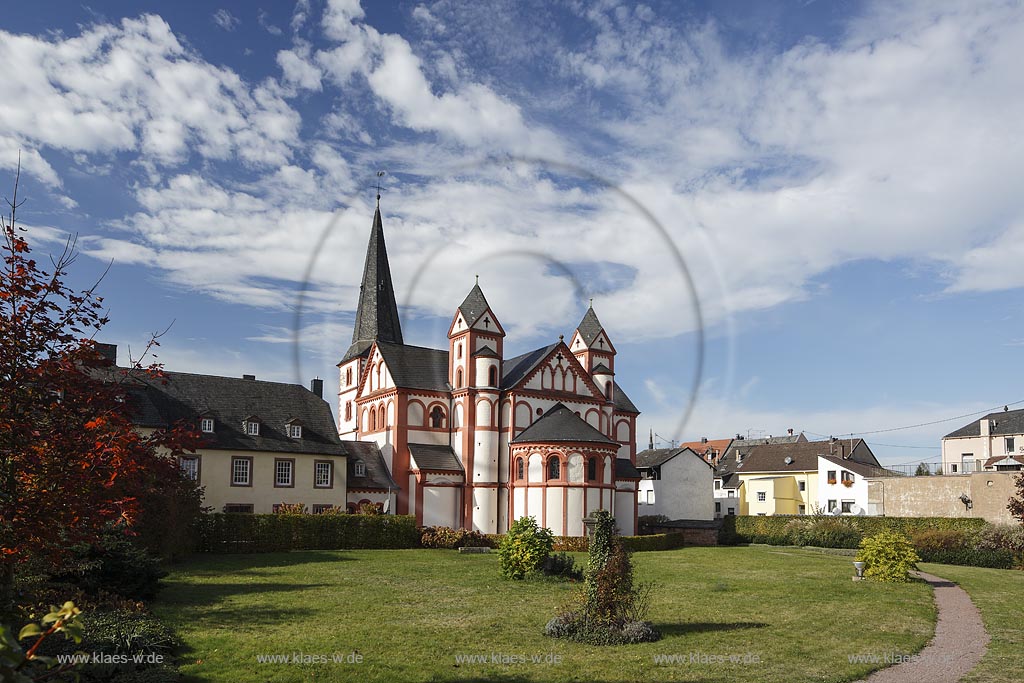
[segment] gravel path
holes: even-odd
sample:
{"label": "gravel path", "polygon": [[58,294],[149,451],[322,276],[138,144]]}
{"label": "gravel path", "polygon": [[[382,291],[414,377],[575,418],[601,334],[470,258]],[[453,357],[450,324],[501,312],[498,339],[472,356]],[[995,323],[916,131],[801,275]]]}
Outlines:
{"label": "gravel path", "polygon": [[955,683],[976,666],[986,651],[990,638],[984,627],[980,613],[965,591],[955,584],[942,578],[916,571],[917,576],[925,580],[933,587],[938,616],[935,635],[926,647],[908,661],[877,671],[859,683]]}

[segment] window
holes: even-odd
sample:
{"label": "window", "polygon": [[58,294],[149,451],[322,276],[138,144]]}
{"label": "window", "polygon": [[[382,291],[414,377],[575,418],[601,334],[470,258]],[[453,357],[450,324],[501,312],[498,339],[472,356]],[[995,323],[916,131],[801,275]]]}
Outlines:
{"label": "window", "polygon": [[463,384],[463,372],[462,368],[458,368],[456,375],[456,388],[462,388]]}
{"label": "window", "polygon": [[757,501],[760,502],[766,502],[766,492],[762,491],[758,492],[757,493]]}
{"label": "window", "polygon": [[556,480],[560,478],[560,462],[557,456],[552,456],[548,461],[548,480]]}
{"label": "window", "polygon": [[518,458],[516,465],[516,477],[518,481],[524,479],[524,471],[525,467],[523,458]]}
{"label": "window", "polygon": [[829,470],[827,474],[827,480],[829,484],[835,484],[837,481],[837,471],[833,470]]}
{"label": "window", "polygon": [[345,405],[345,420],[349,422],[352,418],[352,401],[347,401]]}
{"label": "window", "polygon": [[245,431],[247,435],[254,436],[258,436],[260,433],[260,424],[256,421],[252,420],[245,423]]}
{"label": "window", "polygon": [[963,473],[970,473],[975,471],[975,465],[973,453],[966,453],[961,455],[961,467],[960,471]]}
{"label": "window", "polygon": [[803,492],[806,491],[806,482],[804,481],[799,481],[798,483],[798,487],[799,491]]}
{"label": "window", "polygon": [[376,431],[376,408],[371,408],[369,414],[369,431]]}
{"label": "window", "polygon": [[351,367],[346,370],[346,386],[348,386],[352,384],[352,369]]}
{"label": "window", "polygon": [[443,428],[444,418],[444,410],[439,406],[435,406],[430,413],[431,425],[434,428]]}
{"label": "window", "polygon": [[297,439],[302,437],[302,426],[297,424],[290,424],[288,430],[290,439],[291,438]]}
{"label": "window", "polygon": [[1006,454],[1013,454],[1014,452],[1015,441],[1014,437],[1006,437],[1005,440],[1005,450]]}
{"label": "window", "polygon": [[735,508],[731,507],[730,507],[728,508],[727,509],[727,514],[730,515],[735,515]]}
{"label": "window", "polygon": [[605,386],[605,394],[606,398],[611,399],[612,397],[612,382],[608,381]]}
{"label": "window", "polygon": [[365,463],[357,460],[354,464],[354,476],[362,477],[366,476],[366,472]]}
{"label": "window", "polygon": [[721,490],[721,480],[715,480],[714,485],[714,489],[717,490]]}
{"label": "window", "polygon": [[294,472],[294,459],[275,459],[275,476],[274,487],[294,487],[294,482],[293,476]]}
{"label": "window", "polygon": [[493,387],[497,387],[498,384],[497,379],[497,369],[495,366],[491,366],[489,370],[489,386]]}
{"label": "window", "polygon": [[951,472],[953,473],[957,473],[958,471],[958,465],[956,464],[951,464]]}
{"label": "window", "polygon": [[463,348],[461,343],[457,345],[457,358],[462,358],[463,352]]}
{"label": "window", "polygon": [[314,488],[331,488],[333,485],[333,462],[329,461],[314,461]]}
{"label": "window", "polygon": [[848,514],[852,512],[852,506],[854,501],[844,500],[841,503],[841,512],[844,514]]}
{"label": "window", "polygon": [[313,504],[312,507],[312,514],[322,514],[326,512],[330,511],[334,509],[334,505],[330,504]]}
{"label": "window", "polygon": [[187,478],[193,481],[199,481],[199,456],[180,456],[178,460],[180,468]]}
{"label": "window", "polygon": [[805,515],[806,513],[806,506],[804,505],[798,505],[798,515]]}
{"label": "window", "polygon": [[655,501],[655,493],[653,489],[651,489],[646,492],[647,494],[647,504],[653,505]]}
{"label": "window", "polygon": [[210,433],[214,432],[214,420],[211,418],[207,418],[205,417],[201,419],[201,431],[204,433]]}
{"label": "window", "polygon": [[827,500],[827,511],[830,513],[834,513],[837,508],[837,501],[833,499]]}
{"label": "window", "polygon": [[715,514],[720,516],[721,512],[721,502],[716,502],[715,505]]}
{"label": "window", "polygon": [[252,486],[252,457],[233,457],[231,461],[231,486]]}
{"label": "window", "polygon": [[229,503],[224,505],[223,510],[224,513],[242,513],[253,514],[254,509],[252,504],[239,504]]}
{"label": "window", "polygon": [[587,465],[587,481],[593,481],[597,480],[597,458],[589,458]]}

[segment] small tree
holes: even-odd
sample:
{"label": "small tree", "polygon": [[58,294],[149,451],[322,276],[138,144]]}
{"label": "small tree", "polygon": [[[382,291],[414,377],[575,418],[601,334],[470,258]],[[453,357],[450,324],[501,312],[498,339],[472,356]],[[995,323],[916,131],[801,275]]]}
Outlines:
{"label": "small tree", "polygon": [[[179,426],[145,435],[135,429],[130,418],[132,373],[122,373],[100,355],[91,337],[108,322],[95,286],[83,292],[72,291],[62,281],[76,257],[74,239],[69,237],[60,256],[51,257],[52,271],[44,271],[30,255],[30,248],[16,216],[19,205],[16,178],[9,214],[2,222],[4,263],[0,276],[0,615],[10,611],[16,566],[30,558],[46,558],[58,566],[64,549],[73,544],[95,541],[108,522],[131,525],[139,511],[138,497],[153,482],[181,476],[172,457],[195,446],[198,434],[192,427]],[[159,379],[158,366],[135,370]]]}
{"label": "small tree", "polygon": [[909,572],[917,568],[916,563],[921,561],[909,539],[897,532],[885,531],[864,539],[855,560],[865,562],[865,577],[884,582],[906,582],[910,580]]}
{"label": "small tree", "polygon": [[931,471],[926,463],[922,462],[918,466],[915,471],[915,476],[931,476]]}
{"label": "small tree", "polygon": [[524,579],[529,575],[541,571],[553,548],[554,538],[550,529],[539,527],[534,517],[523,517],[516,521],[502,539],[498,550],[501,573],[507,578],[516,579]]}
{"label": "small tree", "polygon": [[1007,507],[1012,516],[1021,521],[1024,526],[1024,471],[1015,479],[1016,495],[1011,498]]}

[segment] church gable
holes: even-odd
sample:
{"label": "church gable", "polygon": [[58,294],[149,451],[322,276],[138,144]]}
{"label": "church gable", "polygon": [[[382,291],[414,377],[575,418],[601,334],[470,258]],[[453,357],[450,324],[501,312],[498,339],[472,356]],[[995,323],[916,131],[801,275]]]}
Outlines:
{"label": "church gable", "polygon": [[527,389],[537,391],[550,391],[570,393],[590,399],[604,400],[604,396],[574,356],[562,345],[557,345],[547,356],[537,364],[534,370],[508,389]]}
{"label": "church gable", "polygon": [[387,389],[394,388],[395,384],[378,344],[374,344],[369,353],[366,364],[360,377],[357,396],[359,398]]}

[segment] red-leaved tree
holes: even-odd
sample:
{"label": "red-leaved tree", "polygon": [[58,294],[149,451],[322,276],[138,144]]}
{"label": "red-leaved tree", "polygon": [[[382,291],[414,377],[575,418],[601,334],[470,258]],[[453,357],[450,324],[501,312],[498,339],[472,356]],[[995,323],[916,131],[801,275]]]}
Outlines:
{"label": "red-leaved tree", "polygon": [[4,265],[0,281],[0,564],[0,612],[10,608],[16,565],[34,557],[59,562],[61,552],[71,544],[94,541],[103,527],[111,522],[130,525],[139,511],[138,496],[155,479],[179,476],[173,456],[196,445],[194,429],[185,426],[144,434],[133,427],[131,418],[132,392],[137,382],[132,372],[158,376],[158,367],[119,370],[101,356],[91,338],[108,322],[95,286],[85,291],[73,291],[63,281],[75,257],[75,241],[70,237],[59,256],[51,256],[45,270],[31,256],[24,228],[17,224],[17,179],[8,214],[2,219]]}

